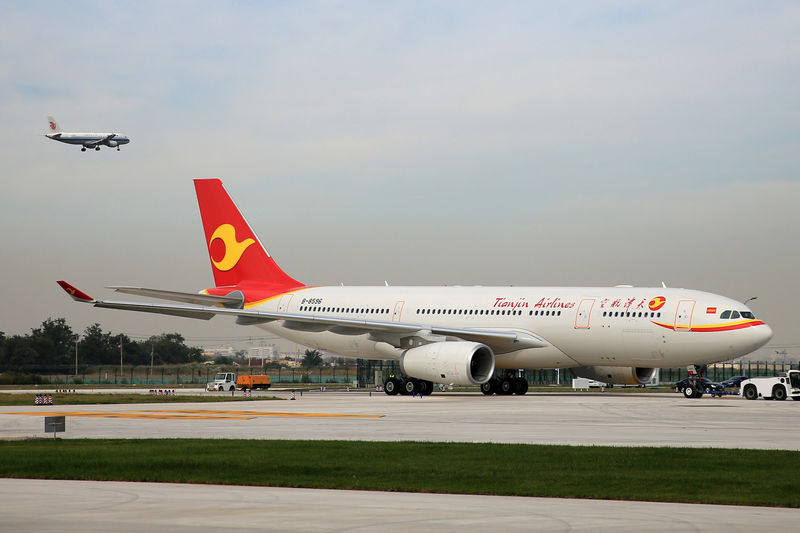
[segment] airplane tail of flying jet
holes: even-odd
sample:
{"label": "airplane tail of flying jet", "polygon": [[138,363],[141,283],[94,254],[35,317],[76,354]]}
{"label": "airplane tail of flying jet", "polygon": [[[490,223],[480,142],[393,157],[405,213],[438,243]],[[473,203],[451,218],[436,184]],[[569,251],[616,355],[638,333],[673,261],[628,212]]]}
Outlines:
{"label": "airplane tail of flying jet", "polygon": [[194,183],[216,287],[253,287],[276,294],[305,285],[287,275],[276,263],[267,252],[224,188],[220,179],[195,179]]}
{"label": "airplane tail of flying jet", "polygon": [[57,133],[62,131],[60,127],[52,116],[48,116],[48,133]]}

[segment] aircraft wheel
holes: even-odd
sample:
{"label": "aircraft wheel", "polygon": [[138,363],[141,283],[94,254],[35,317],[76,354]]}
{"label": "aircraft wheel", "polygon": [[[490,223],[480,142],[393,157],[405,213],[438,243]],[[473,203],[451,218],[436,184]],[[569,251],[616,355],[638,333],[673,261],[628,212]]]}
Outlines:
{"label": "aircraft wheel", "polygon": [[517,378],[515,387],[514,394],[519,395],[523,395],[527,393],[528,389],[528,381],[524,378]]}
{"label": "aircraft wheel", "polygon": [[82,147],[81,150],[82,152],[86,152],[86,148],[84,147]]}
{"label": "aircraft wheel", "polygon": [[509,379],[503,379],[500,383],[499,394],[506,395],[513,394],[513,382]]}
{"label": "aircraft wheel", "polygon": [[422,395],[427,396],[432,394],[434,388],[432,382],[425,380],[420,380],[418,383],[419,387],[417,392]]}
{"label": "aircraft wheel", "polygon": [[695,390],[693,386],[691,384],[687,384],[683,391],[685,398],[696,398]]}
{"label": "aircraft wheel", "polygon": [[485,395],[490,395],[494,394],[494,392],[492,384],[492,380],[490,378],[490,380],[480,385],[481,392]]}
{"label": "aircraft wheel", "polygon": [[417,387],[415,383],[415,380],[411,379],[407,379],[403,384],[403,388],[404,394],[409,395],[410,395],[416,392]]}
{"label": "aircraft wheel", "polygon": [[384,386],[384,392],[388,395],[397,395],[399,391],[399,384],[395,378],[390,378],[385,381]]}

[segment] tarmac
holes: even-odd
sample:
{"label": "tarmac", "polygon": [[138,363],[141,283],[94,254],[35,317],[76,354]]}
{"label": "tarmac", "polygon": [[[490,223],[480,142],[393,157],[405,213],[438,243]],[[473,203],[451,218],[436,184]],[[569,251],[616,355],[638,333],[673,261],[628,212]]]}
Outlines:
{"label": "tarmac", "polygon": [[[748,401],[738,397],[687,399],[677,394],[590,392],[531,394],[511,397],[448,393],[422,397],[390,396],[374,392],[297,392],[295,401],[288,400],[291,391],[268,391],[265,395],[282,397],[284,401],[55,406],[0,406],[0,439],[44,438],[44,415],[65,414],[67,431],[58,438],[209,438],[403,440],[642,446],[674,446],[800,450],[800,429],[796,423],[800,402]],[[270,531],[365,531],[406,529],[416,531],[482,531],[499,528],[506,531],[745,531],[780,527],[792,531],[800,521],[800,510],[706,505],[455,495],[447,495],[201,485],[0,479],[0,514],[4,529],[50,531],[188,531],[228,529]]]}
{"label": "tarmac", "polygon": [[[446,393],[423,397],[391,396],[374,392],[297,392],[295,401],[288,400],[291,391],[270,391],[253,395],[277,396],[287,401],[266,401],[60,406],[0,406],[0,439],[44,436],[44,415],[65,414],[67,431],[60,438],[200,438],[402,440],[634,446],[672,446],[800,450],[800,424],[796,424],[800,402],[750,401],[737,397],[686,399],[681,394],[589,392],[528,394],[524,396],[485,396],[478,394]],[[224,392],[201,393],[196,394],[231,395]]]}

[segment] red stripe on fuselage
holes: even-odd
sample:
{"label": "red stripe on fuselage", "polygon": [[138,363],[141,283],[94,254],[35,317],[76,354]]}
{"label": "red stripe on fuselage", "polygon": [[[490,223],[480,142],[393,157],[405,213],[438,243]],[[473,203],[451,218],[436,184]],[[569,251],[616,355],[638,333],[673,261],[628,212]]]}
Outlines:
{"label": "red stripe on fuselage", "polygon": [[726,324],[697,326],[693,326],[690,330],[685,327],[677,327],[671,324],[658,323],[653,321],[652,323],[667,329],[671,329],[686,330],[694,332],[708,332],[729,331],[747,328],[764,324],[764,322],[760,320],[747,320],[749,321]]}

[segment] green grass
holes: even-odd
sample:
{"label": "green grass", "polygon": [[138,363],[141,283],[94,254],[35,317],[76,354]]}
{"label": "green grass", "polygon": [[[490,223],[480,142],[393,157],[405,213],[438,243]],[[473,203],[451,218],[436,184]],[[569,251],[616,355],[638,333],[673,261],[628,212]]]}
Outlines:
{"label": "green grass", "polygon": [[497,444],[398,442],[174,439],[154,440],[36,440],[0,442],[0,477],[202,483],[344,489],[605,499],[795,507],[800,507],[800,499],[794,478],[800,467],[800,452],[718,449],[593,447]]}
{"label": "green grass", "polygon": [[[247,401],[274,400],[280,399],[273,396],[254,396],[250,398],[244,398],[241,392],[237,392],[233,397],[228,393],[224,394],[212,393],[201,395],[183,395],[179,394],[166,396],[144,394],[112,393],[97,393],[53,394],[53,405],[61,406],[66,405],[115,404],[160,403],[191,403],[214,402]],[[0,405],[34,405],[36,393],[21,393],[17,394],[5,393],[0,393]]]}

